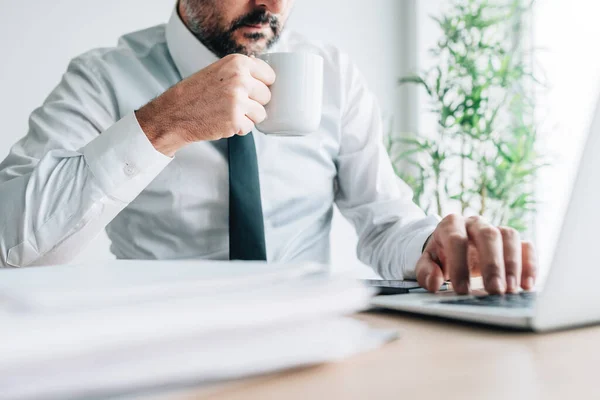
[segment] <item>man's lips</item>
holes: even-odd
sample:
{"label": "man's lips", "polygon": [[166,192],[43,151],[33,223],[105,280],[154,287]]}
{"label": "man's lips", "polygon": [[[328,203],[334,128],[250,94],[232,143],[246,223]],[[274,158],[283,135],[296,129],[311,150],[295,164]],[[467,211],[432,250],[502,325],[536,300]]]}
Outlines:
{"label": "man's lips", "polygon": [[251,30],[262,30],[268,27],[268,25],[266,24],[259,24],[257,25],[242,25],[241,28],[243,28]]}

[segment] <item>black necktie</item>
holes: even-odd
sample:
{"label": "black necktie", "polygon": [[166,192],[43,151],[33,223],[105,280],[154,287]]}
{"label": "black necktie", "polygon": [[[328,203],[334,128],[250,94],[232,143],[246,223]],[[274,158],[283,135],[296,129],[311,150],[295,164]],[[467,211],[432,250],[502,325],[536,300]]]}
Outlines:
{"label": "black necktie", "polygon": [[229,173],[229,230],[230,260],[267,260],[263,217],[261,200],[257,158],[253,134],[250,133],[244,136],[237,135],[228,139]]}

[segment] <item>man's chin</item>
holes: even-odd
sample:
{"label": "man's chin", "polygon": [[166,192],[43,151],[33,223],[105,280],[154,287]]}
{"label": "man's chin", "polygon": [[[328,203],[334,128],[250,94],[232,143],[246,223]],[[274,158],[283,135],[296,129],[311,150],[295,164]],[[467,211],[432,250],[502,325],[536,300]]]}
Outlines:
{"label": "man's chin", "polygon": [[252,40],[246,40],[248,41],[238,42],[245,50],[246,55],[250,56],[251,55],[256,55],[264,53],[266,51],[268,42],[265,40],[258,41]]}

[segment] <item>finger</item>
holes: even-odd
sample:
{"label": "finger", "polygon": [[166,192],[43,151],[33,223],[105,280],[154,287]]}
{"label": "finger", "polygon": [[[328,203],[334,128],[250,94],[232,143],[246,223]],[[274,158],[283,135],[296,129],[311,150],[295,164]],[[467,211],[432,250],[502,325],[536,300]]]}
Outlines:
{"label": "finger", "polygon": [[522,251],[522,266],[521,287],[526,290],[530,290],[534,289],[538,268],[538,262],[537,257],[534,246],[531,242],[524,241],[521,245]]}
{"label": "finger", "polygon": [[512,293],[517,293],[521,283],[522,259],[522,249],[520,235],[515,229],[507,227],[500,227],[499,229],[502,236],[504,262],[506,278],[506,291]]}
{"label": "finger", "polygon": [[481,271],[480,266],[479,255],[477,254],[477,250],[474,243],[469,242],[467,256],[469,268],[471,278],[476,277],[481,277]]}
{"label": "finger", "polygon": [[236,134],[240,136],[244,136],[251,132],[253,132],[252,131],[254,127],[254,123],[251,119],[246,116],[244,116],[241,120],[239,126],[240,124],[240,126]]}
{"label": "finger", "polygon": [[444,277],[441,268],[432,258],[430,252],[425,252],[420,258],[417,263],[416,269],[417,275],[417,280],[420,286],[426,289],[430,292],[434,293],[438,291],[444,282]]}
{"label": "finger", "polygon": [[250,74],[256,79],[262,82],[268,86],[272,85],[276,81],[276,76],[275,72],[269,64],[262,60],[257,58],[252,58],[250,65]]}
{"label": "finger", "polygon": [[260,81],[253,78],[248,90],[248,94],[249,98],[263,105],[268,104],[271,99],[271,92],[267,85]]}
{"label": "finger", "polygon": [[456,215],[450,215],[443,219],[434,233],[434,240],[441,245],[443,252],[443,258],[442,267],[445,273],[449,276],[455,291],[459,294],[468,294],[470,290],[470,275],[467,257],[468,243],[468,237],[465,226],[465,221],[463,217]]}
{"label": "finger", "polygon": [[258,124],[265,120],[267,116],[265,108],[259,103],[253,100],[249,99],[248,100],[245,105],[245,110],[246,110],[245,114],[254,124]]}
{"label": "finger", "polygon": [[506,286],[503,254],[502,237],[499,229],[487,223],[480,217],[469,217],[466,225],[469,238],[476,246],[479,257],[484,286],[487,292],[491,294],[504,294]]}

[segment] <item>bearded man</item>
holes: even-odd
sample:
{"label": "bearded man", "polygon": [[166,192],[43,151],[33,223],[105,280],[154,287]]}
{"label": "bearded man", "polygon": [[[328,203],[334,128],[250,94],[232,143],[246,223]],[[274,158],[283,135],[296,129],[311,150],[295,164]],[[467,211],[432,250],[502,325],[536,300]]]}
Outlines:
{"label": "bearded man", "polygon": [[[169,23],[123,36],[117,47],[93,50],[72,60],[60,84],[31,116],[28,134],[13,147],[0,167],[0,266],[10,267],[68,263],[104,228],[111,240],[111,250],[119,259],[174,259],[259,260],[275,262],[329,261],[329,235],[334,204],[354,224],[359,236],[358,257],[387,279],[416,279],[431,292],[437,290],[449,278],[458,293],[469,293],[469,277],[481,273],[487,292],[498,294],[533,288],[536,268],[533,250],[513,229],[493,226],[480,217],[449,216],[440,221],[436,216],[427,217],[412,201],[412,192],[397,178],[382,142],[382,122],[377,102],[355,65],[337,49],[308,41],[300,35],[284,30],[295,0],[179,0]],[[265,107],[272,97],[269,88],[277,79],[274,70],[255,55],[271,52],[313,52],[324,58],[324,96],[320,129],[305,138],[280,138],[263,135],[255,126],[266,118]]]}

